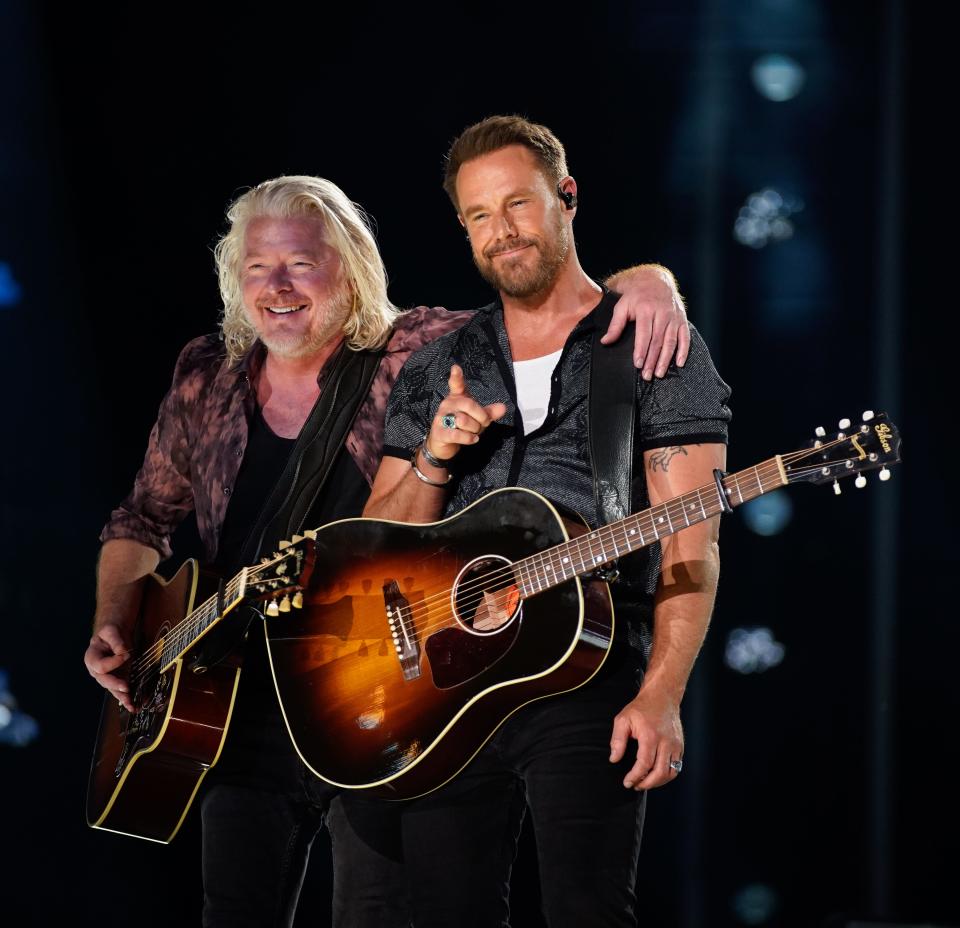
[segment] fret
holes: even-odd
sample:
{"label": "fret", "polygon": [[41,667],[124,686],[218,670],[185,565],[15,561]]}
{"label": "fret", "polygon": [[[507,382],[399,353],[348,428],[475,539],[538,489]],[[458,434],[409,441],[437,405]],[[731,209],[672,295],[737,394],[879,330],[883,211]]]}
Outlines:
{"label": "fret", "polygon": [[763,484],[760,480],[759,471],[756,465],[753,469],[755,474],[755,478],[757,482],[759,490],[761,494],[764,492]]}
{"label": "fret", "polygon": [[[667,523],[671,534],[675,531],[672,522],[667,505],[663,505],[662,508],[667,520]],[[661,515],[661,523],[663,517]]]}
{"label": "fret", "polygon": [[699,487],[696,491],[697,493],[701,511],[704,520],[708,518],[704,505],[702,495]]}
{"label": "fret", "polygon": [[691,524],[687,515],[686,510],[686,505],[685,501],[682,497],[681,499],[682,513],[684,517],[687,526],[688,528]]}

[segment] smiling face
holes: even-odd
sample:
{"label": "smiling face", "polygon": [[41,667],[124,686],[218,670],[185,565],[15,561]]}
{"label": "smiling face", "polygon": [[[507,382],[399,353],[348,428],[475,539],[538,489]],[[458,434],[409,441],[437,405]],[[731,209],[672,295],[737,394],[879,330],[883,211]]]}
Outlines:
{"label": "smiling face", "polygon": [[351,307],[350,290],[343,278],[342,263],[336,250],[326,242],[322,220],[309,217],[282,218],[261,217],[252,220],[246,228],[242,269],[243,304],[248,318],[268,350],[286,358],[302,358],[319,351],[342,335],[343,326]]}
{"label": "smiling face", "polygon": [[513,145],[468,161],[459,168],[456,180],[456,191],[462,223],[468,232],[475,264],[486,281],[506,295],[515,298],[526,298],[547,290],[556,279],[569,256],[572,238],[571,226],[557,193],[547,179],[535,155],[524,145]]}

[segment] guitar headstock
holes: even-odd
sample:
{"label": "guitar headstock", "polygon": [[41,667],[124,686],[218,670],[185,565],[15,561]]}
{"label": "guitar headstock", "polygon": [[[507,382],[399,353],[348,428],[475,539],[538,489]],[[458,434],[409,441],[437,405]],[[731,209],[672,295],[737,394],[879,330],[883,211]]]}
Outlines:
{"label": "guitar headstock", "polygon": [[782,455],[781,458],[789,483],[804,481],[818,484],[833,483],[835,493],[840,494],[839,480],[848,476],[856,476],[855,485],[860,488],[866,485],[865,471],[879,470],[879,479],[885,481],[892,475],[887,467],[900,461],[900,437],[896,427],[884,413],[875,414],[871,411],[865,411],[860,426],[855,426],[847,419],[840,420],[837,434],[828,437],[824,429],[816,429],[817,438],[806,449]]}
{"label": "guitar headstock", "polygon": [[259,564],[248,569],[246,585],[247,597],[253,600],[266,602],[265,615],[275,616],[282,612],[289,612],[291,608],[301,608],[303,603],[302,590],[306,587],[313,566],[316,531],[307,531],[302,535],[295,535],[289,540],[281,541],[276,552],[272,556],[264,557]]}

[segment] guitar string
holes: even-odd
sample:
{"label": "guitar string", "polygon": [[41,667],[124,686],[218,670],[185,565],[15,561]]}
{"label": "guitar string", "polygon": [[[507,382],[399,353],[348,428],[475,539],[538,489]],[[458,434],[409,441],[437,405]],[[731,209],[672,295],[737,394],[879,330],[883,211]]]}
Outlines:
{"label": "guitar string", "polygon": [[[465,590],[473,595],[461,596],[462,608],[473,609],[481,602],[490,585],[502,579],[512,578],[519,581],[519,585],[523,586],[523,580],[518,578],[514,568],[518,565],[539,556],[542,563],[545,556],[553,549],[547,549],[508,566],[479,576],[475,580],[459,589],[462,594]],[[160,640],[138,660],[138,672],[134,679],[138,679],[161,657],[167,641],[175,635],[182,637],[183,632],[201,628],[205,623],[210,611],[208,607],[215,606],[215,596],[211,598],[191,614],[196,618],[191,622],[183,621]],[[653,522],[653,510],[663,510],[672,527],[673,516],[682,517],[687,521],[683,507],[683,501],[695,495],[699,497],[704,512],[701,490],[715,490],[714,485],[706,485],[642,513],[635,514],[632,518],[638,521],[645,516],[650,523],[652,532],[656,539],[659,535]],[[624,547],[629,549],[629,539],[627,538],[625,525],[614,523],[614,526],[606,526],[555,547],[571,546],[574,542],[583,567],[586,563],[582,549],[585,541],[592,548],[601,534],[606,535],[614,544],[615,548],[620,548],[616,543],[616,534],[618,530],[624,533]],[[766,476],[778,471],[776,457],[746,470],[727,476],[726,480],[733,480],[735,487],[740,495],[739,480],[749,477],[752,483],[754,478],[749,475],[752,470],[758,479],[762,472]],[[429,616],[432,606],[436,604],[436,600],[448,601],[453,589],[438,592],[425,599],[413,611],[413,618],[418,618],[424,615]],[[820,454],[826,449],[849,438],[837,439],[818,447],[790,453],[780,456],[784,463],[796,461],[813,454]],[[272,564],[260,565],[248,569],[248,580],[264,570],[273,566]],[[509,586],[499,598],[494,603],[501,606],[508,604],[512,590]],[[239,586],[239,574],[227,587],[228,592],[233,585]],[[449,620],[445,620],[433,627],[441,627],[449,624]],[[596,563],[596,557],[591,557],[591,564],[595,567],[604,562]],[[815,472],[820,469],[820,465],[806,469],[810,472]],[[718,508],[716,512],[712,512],[707,518],[722,512],[722,508]],[[421,633],[432,630],[429,626],[418,630]],[[542,590],[533,590],[532,593],[540,592]],[[778,474],[778,484],[782,484]],[[679,514],[675,511],[680,506]],[[801,474],[790,474],[795,477]]]}
{"label": "guitar string", "polygon": [[[216,617],[216,595],[209,598],[163,636],[146,649],[131,666],[129,682],[140,682],[157,663],[163,663],[162,656],[167,645],[172,640],[185,640],[185,647],[178,650],[173,659],[179,656],[196,638],[195,632],[200,632],[208,623],[208,619]],[[260,573],[275,566],[278,559],[274,559],[269,563],[246,568],[246,580],[247,584],[258,579]],[[243,570],[225,585],[224,593],[232,597],[238,592],[242,582]]]}
{"label": "guitar string", "polygon": [[[509,603],[512,593],[511,586],[499,591],[491,592],[487,588],[494,583],[514,579],[520,587],[531,585],[529,576],[525,578],[515,570],[524,562],[539,558],[541,573],[548,560],[552,560],[557,556],[556,548],[568,547],[581,564],[581,570],[574,570],[558,582],[553,571],[551,578],[542,573],[544,579],[538,588],[532,588],[530,595],[534,595],[568,580],[575,576],[615,559],[619,554],[620,545],[615,534],[621,532],[624,552],[628,554],[652,542],[632,548],[627,532],[628,519],[579,536],[571,541],[532,555],[501,569],[481,576],[474,585],[482,588],[479,596],[457,598],[463,606],[462,612],[474,608],[488,592],[493,599],[491,605],[502,608]],[[634,516],[637,521],[644,517],[651,526],[647,531],[654,536],[654,541],[667,534],[662,531],[658,534],[650,513],[662,507],[671,525],[682,520],[687,523],[685,508],[680,508],[683,501],[690,501],[690,497],[698,496],[702,502],[701,490],[706,489],[715,490],[714,484],[683,495],[662,505]],[[769,466],[759,465],[726,477],[728,481],[733,481],[733,488],[741,495],[739,483],[744,479],[751,485],[756,482],[765,482],[776,470],[777,482],[763,488],[765,493],[782,484],[775,459],[771,462],[763,462]],[[447,606],[453,589],[446,589],[425,597],[414,607],[409,610],[412,619],[429,618],[431,611],[438,605]],[[432,625],[422,626],[416,630],[418,634],[424,634],[445,626],[457,625],[452,610],[449,615]],[[612,542],[616,549],[607,559],[598,563],[592,552],[598,543],[606,547],[607,542]],[[798,479],[821,470],[822,465],[818,465],[790,471],[790,478]],[[723,511],[717,502],[709,505],[710,513],[703,518],[699,518],[698,523],[719,514]],[[583,555],[584,544],[590,552],[589,562]],[[808,452],[796,452],[794,459],[805,456]],[[689,523],[679,526],[674,532],[687,528]],[[560,572],[565,573],[567,569],[560,563]],[[537,570],[536,566],[530,566],[527,573]],[[757,476],[751,475],[750,470],[756,470]],[[577,549],[575,554],[571,548],[574,544]]]}
{"label": "guitar string", "polygon": [[[616,558],[622,546],[627,554],[672,533],[658,532],[653,515],[662,510],[672,525],[681,521],[687,523],[687,504],[698,500],[703,507],[703,491],[715,492],[715,484],[710,484],[688,492],[661,505],[632,515],[625,520],[587,532],[576,538],[536,553],[497,570],[481,575],[473,582],[456,588],[460,594],[480,586],[481,595],[469,604],[475,606],[490,585],[513,579],[524,585],[533,582],[517,573],[525,562],[540,558],[542,567],[548,560],[557,557],[557,548],[568,547],[575,558],[581,560],[581,570],[564,577],[562,582],[583,571],[595,568]],[[776,473],[777,481],[772,487],[764,487],[764,492],[782,484],[775,459],[725,478],[734,482],[734,488],[742,496],[739,482],[747,479],[751,485],[758,480],[750,471],[756,470],[761,483]],[[627,523],[645,519],[648,527],[640,526],[641,534],[653,534],[652,541],[633,548],[627,533]],[[605,548],[607,543],[612,543],[616,550],[609,558],[598,563],[592,553],[589,559],[583,557],[585,544],[591,551],[598,543]],[[444,589],[423,599],[418,606],[422,611],[438,601],[447,601],[454,590]],[[531,591],[536,593],[553,585],[546,576],[539,588]],[[722,512],[721,506],[704,518],[709,518]],[[535,571],[536,566],[528,565],[528,573]],[[568,570],[560,564],[561,572]],[[617,532],[622,533],[622,539],[617,537]],[[684,523],[679,529],[689,527]]]}

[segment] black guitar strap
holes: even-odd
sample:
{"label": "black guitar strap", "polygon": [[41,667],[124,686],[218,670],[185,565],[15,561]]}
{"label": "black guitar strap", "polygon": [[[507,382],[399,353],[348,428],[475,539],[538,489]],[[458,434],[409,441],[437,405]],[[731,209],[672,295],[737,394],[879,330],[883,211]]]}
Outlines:
{"label": "black guitar strap", "polygon": [[338,453],[342,447],[359,410],[367,396],[382,357],[382,351],[353,351],[341,346],[321,393],[303,427],[282,473],[266,502],[242,549],[241,560],[243,564],[251,564],[264,554],[274,550],[278,542],[301,530],[304,521],[323,487]]}
{"label": "black guitar strap", "polygon": [[615,344],[602,346],[599,339],[605,334],[611,318],[614,300],[607,299],[596,309],[596,327],[593,335],[589,392],[589,438],[597,516],[600,526],[622,519],[630,513],[636,395],[637,371],[633,362],[634,326],[631,322]]}

